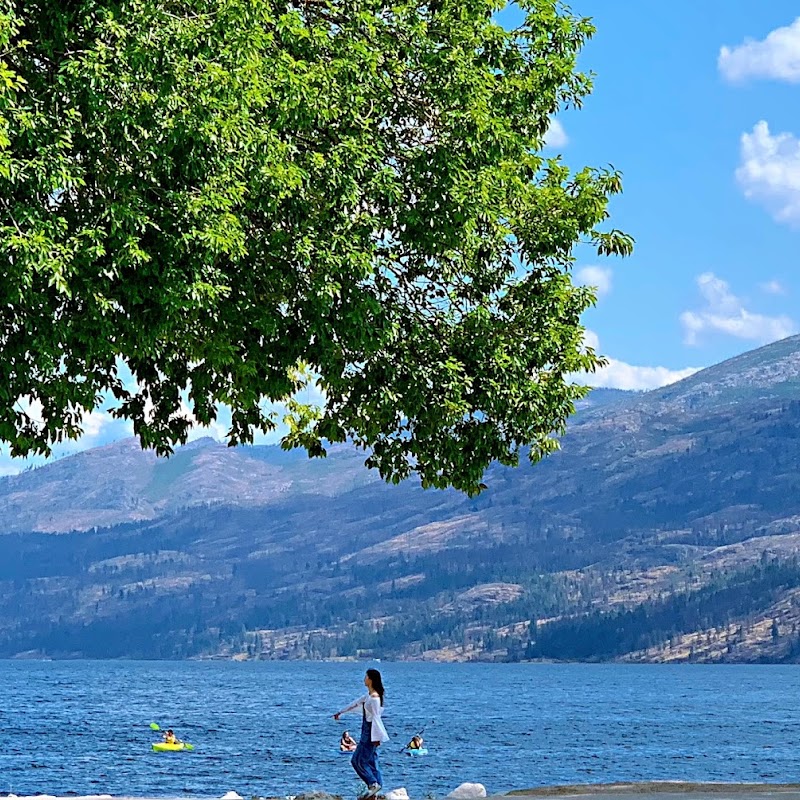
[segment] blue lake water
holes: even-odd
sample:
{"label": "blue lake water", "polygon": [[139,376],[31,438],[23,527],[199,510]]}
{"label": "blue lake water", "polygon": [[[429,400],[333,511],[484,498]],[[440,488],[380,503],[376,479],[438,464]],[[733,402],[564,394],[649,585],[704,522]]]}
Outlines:
{"label": "blue lake water", "polygon": [[[393,740],[380,750],[386,788],[405,786],[413,799],[444,795],[462,781],[481,781],[491,793],[541,785],[651,780],[729,781],[774,783],[800,781],[800,666],[757,666],[507,665],[173,662],[0,662],[0,793],[156,797],[218,797],[231,790],[243,796],[284,796],[317,789],[353,796],[358,786],[347,757],[338,753],[337,741],[344,727],[357,735],[360,718],[350,714],[346,727],[329,716],[361,693],[365,666],[380,666],[387,687],[386,724]],[[197,748],[193,753],[152,754],[150,721],[169,726]],[[399,754],[400,748],[423,724],[430,755],[417,758]]]}

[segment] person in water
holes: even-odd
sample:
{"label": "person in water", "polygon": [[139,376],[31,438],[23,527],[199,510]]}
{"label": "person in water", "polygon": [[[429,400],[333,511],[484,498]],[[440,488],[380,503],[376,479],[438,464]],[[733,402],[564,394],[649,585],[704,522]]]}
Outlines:
{"label": "person in water", "polygon": [[418,734],[413,736],[410,742],[406,745],[407,749],[411,750],[422,749],[424,746],[424,738]]}
{"label": "person in water", "polygon": [[342,714],[358,709],[362,711],[362,723],[360,739],[351,760],[351,764],[361,780],[365,782],[365,788],[357,795],[362,800],[375,797],[381,788],[383,780],[378,763],[378,746],[390,739],[381,719],[385,693],[380,672],[375,669],[367,669],[364,684],[368,692],[340,711],[333,715],[334,719],[338,720]]}
{"label": "person in water", "polygon": [[168,729],[163,736],[165,743],[170,744],[179,744],[180,740],[176,737],[172,729]]}
{"label": "person in water", "polygon": [[353,738],[350,735],[348,731],[344,731],[340,740],[340,750],[343,752],[352,752],[356,750],[357,744]]}

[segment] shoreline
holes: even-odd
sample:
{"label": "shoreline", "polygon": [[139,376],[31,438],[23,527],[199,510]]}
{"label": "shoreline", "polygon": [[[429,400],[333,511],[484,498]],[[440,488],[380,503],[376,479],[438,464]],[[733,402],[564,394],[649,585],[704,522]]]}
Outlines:
{"label": "shoreline", "polygon": [[707,796],[734,795],[741,800],[745,800],[752,795],[760,796],[778,794],[787,797],[796,796],[800,800],[800,783],[736,783],[714,782],[690,782],[689,781],[650,781],[638,782],[559,785],[513,790],[499,797],[583,797],[632,798],[644,795],[659,794],[666,800],[671,796],[701,798]]}
{"label": "shoreline", "polygon": [[[504,798],[543,798],[550,797],[595,798],[599,796],[612,800],[623,800],[657,794],[664,800],[692,798],[692,800],[718,800],[722,797],[732,796],[739,800],[757,799],[779,794],[783,800],[800,800],[800,783],[740,783],[671,781],[663,781],[555,785],[513,790],[504,794],[489,794],[486,800],[500,800]],[[234,796],[239,800],[246,800],[232,791],[223,797],[208,798],[197,795],[186,796],[140,797],[129,795],[111,795],[106,793],[89,795],[39,793],[31,795],[0,791],[0,798],[15,800],[185,800],[233,800]],[[247,800],[330,800],[347,800],[341,795],[329,794],[321,791],[301,793],[295,796],[277,797],[248,797]]]}

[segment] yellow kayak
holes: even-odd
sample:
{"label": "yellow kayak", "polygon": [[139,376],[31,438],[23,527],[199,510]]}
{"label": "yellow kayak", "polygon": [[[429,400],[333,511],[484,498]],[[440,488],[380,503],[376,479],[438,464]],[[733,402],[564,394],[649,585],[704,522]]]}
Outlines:
{"label": "yellow kayak", "polygon": [[188,749],[185,743],[176,743],[159,742],[151,744],[154,752],[173,752],[182,751]]}

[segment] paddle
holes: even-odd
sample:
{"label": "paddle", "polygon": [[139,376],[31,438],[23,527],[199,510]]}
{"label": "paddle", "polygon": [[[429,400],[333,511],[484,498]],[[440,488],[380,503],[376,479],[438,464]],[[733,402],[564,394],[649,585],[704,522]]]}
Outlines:
{"label": "paddle", "polygon": [[[154,731],[161,731],[161,727],[155,722],[150,722],[150,729]],[[186,742],[181,742],[184,746],[184,750],[190,751],[194,750],[194,746]]]}

